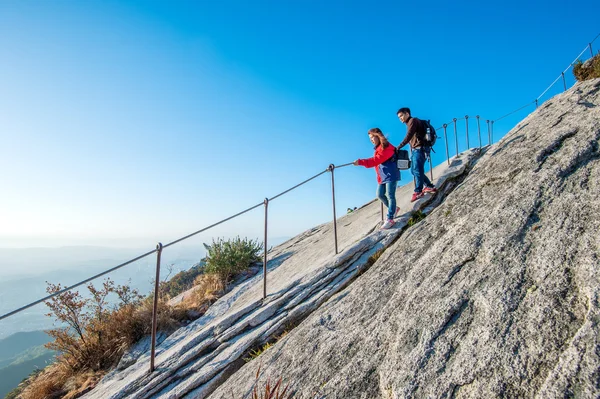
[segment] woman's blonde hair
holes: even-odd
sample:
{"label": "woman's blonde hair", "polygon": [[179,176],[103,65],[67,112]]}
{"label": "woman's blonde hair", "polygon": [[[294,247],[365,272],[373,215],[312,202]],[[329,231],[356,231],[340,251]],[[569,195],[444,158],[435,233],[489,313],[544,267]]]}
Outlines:
{"label": "woman's blonde hair", "polygon": [[383,149],[387,148],[390,144],[386,137],[384,135],[382,131],[378,128],[370,128],[367,134],[378,137],[380,144],[381,145]]}

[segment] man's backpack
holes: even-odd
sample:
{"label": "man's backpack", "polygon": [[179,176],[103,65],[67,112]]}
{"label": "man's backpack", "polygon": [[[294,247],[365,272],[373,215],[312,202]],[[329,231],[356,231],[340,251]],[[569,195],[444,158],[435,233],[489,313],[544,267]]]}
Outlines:
{"label": "man's backpack", "polygon": [[427,146],[432,147],[433,147],[437,139],[437,133],[435,128],[431,125],[430,120],[428,120],[420,119],[422,123],[423,129],[425,133],[423,134],[425,134],[423,138]]}

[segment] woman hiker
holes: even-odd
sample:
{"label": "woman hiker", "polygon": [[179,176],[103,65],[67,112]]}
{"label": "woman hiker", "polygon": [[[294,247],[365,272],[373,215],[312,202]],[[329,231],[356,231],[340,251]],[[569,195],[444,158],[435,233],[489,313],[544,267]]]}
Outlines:
{"label": "woman hiker", "polygon": [[374,157],[366,159],[359,159],[353,162],[354,165],[360,165],[369,168],[375,167],[378,185],[377,190],[377,198],[388,208],[387,221],[382,225],[381,229],[388,229],[394,225],[394,217],[399,213],[400,209],[396,205],[396,191],[397,183],[400,177],[395,158],[395,147],[390,144],[379,128],[373,128],[368,131],[369,139],[375,147]]}

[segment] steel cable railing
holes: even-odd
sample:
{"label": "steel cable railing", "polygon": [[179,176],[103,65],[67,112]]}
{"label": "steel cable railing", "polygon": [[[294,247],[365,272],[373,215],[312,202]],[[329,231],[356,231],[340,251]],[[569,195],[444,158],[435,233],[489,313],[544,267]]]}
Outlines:
{"label": "steel cable railing", "polygon": [[[152,254],[157,253],[156,274],[154,292],[153,321],[152,332],[151,365],[150,370],[154,371],[155,350],[157,319],[158,286],[159,282],[162,250],[251,211],[263,205],[265,210],[263,276],[263,300],[267,297],[267,266],[268,206],[269,202],[274,200],[315,179],[326,173],[331,171],[333,214],[334,238],[335,255],[338,253],[336,212],[334,170],[354,164],[352,162],[336,166],[332,164],[323,171],[270,198],[265,198],[263,202],[257,204],[190,234],[175,240],[165,245],[158,243],[155,249],[137,257],[49,295],[0,316],[0,321],[78,287],[102,276],[106,275]],[[538,101],[560,78],[571,67],[588,48],[593,56],[592,45],[600,34],[586,46],[586,47],[569,67],[539,96],[533,101],[495,120],[486,120],[488,132],[488,145],[493,144],[493,124],[529,106],[534,103],[538,106]],[[459,153],[459,146],[457,122],[465,120],[466,147],[470,150],[469,135],[469,126],[468,121],[470,117],[467,115],[460,118],[456,118],[434,130],[443,129],[447,160],[450,165],[450,160],[447,133],[447,127],[452,123],[455,137],[456,157]],[[479,148],[482,148],[480,115],[476,115],[479,144]],[[429,157],[431,178],[433,181],[433,167],[431,157]]]}

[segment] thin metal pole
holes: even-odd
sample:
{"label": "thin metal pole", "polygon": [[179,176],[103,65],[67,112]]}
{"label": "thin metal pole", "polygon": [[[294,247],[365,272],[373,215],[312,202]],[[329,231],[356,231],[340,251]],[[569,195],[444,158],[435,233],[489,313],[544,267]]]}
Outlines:
{"label": "thin metal pole", "polygon": [[562,76],[564,88],[564,91],[568,90],[567,89],[565,77],[565,73],[563,72],[562,71]]}
{"label": "thin metal pole", "polygon": [[267,239],[268,235],[268,209],[269,199],[265,197],[264,202],[265,217],[264,220],[264,251],[263,274],[263,299],[266,299],[267,295],[267,255],[268,243]]}
{"label": "thin metal pole", "polygon": [[431,154],[429,156],[430,172],[431,180],[433,184],[433,178],[434,180],[433,174],[433,170]]}
{"label": "thin metal pole", "polygon": [[487,125],[488,137],[488,145],[491,145],[490,127],[490,121],[488,120],[486,120]]}
{"label": "thin metal pole", "polygon": [[449,152],[447,136],[447,124],[445,124],[443,125],[444,133],[444,140],[446,144],[446,148],[447,160],[448,165],[450,165],[449,158]]}
{"label": "thin metal pole", "polygon": [[538,107],[538,99],[535,99],[535,104],[537,110]]}
{"label": "thin metal pole", "polygon": [[468,121],[469,117],[467,114],[465,117],[466,129],[466,133],[467,149],[471,148],[470,147],[469,140],[469,128]]}
{"label": "thin metal pole", "polygon": [[458,145],[457,125],[457,118],[453,118],[454,128],[455,137],[456,149],[456,156],[458,157],[459,152]]}
{"label": "thin metal pole", "polygon": [[162,243],[159,242],[156,247],[157,253],[156,273],[155,277],[154,298],[153,305],[152,324],[151,347],[151,357],[150,374],[155,370],[155,355],[156,343],[157,321],[158,306],[159,292],[160,272],[161,256],[163,247]]}
{"label": "thin metal pole", "polygon": [[[412,148],[410,148],[410,153],[411,165],[411,169],[412,167],[413,158],[412,155]],[[413,173],[413,182],[416,189],[416,178]],[[382,220],[383,222],[383,217]]]}
{"label": "thin metal pole", "polygon": [[493,128],[494,122],[492,119],[491,124],[491,128],[490,133],[491,141],[493,144]]}
{"label": "thin metal pole", "polygon": [[383,223],[384,217],[384,209],[383,204],[380,200],[381,210],[381,220]]}
{"label": "thin metal pole", "polygon": [[589,47],[591,55],[592,58],[594,56],[592,48],[592,43],[589,43]]}
{"label": "thin metal pole", "polygon": [[333,215],[334,235],[335,249],[335,253],[337,256],[338,252],[338,248],[337,229],[336,213],[335,194],[335,190],[334,173],[335,165],[330,163],[329,168],[330,173],[331,172],[332,189],[332,193]]}
{"label": "thin metal pole", "polygon": [[478,115],[476,116],[478,129],[479,149],[480,148],[482,147],[481,137],[480,124],[480,116]]}

